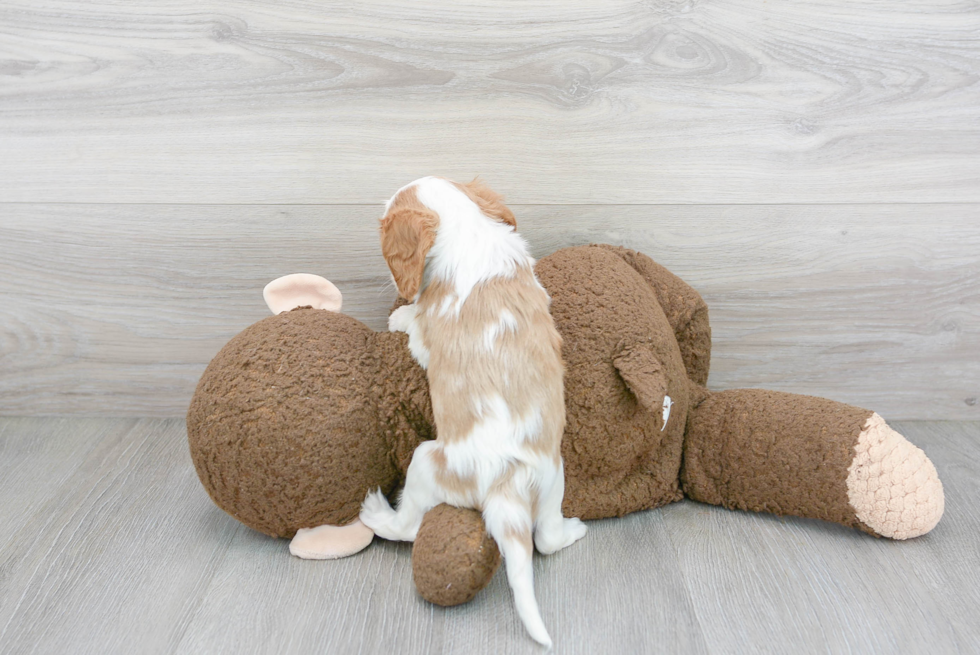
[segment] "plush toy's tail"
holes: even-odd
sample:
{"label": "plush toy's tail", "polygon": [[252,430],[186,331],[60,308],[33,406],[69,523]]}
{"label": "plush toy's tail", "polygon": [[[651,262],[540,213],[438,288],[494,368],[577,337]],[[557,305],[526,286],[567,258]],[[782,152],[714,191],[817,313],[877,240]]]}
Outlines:
{"label": "plush toy's tail", "polygon": [[926,455],[871,411],[820,398],[771,391],[742,389],[710,394],[690,414],[681,476],[684,492],[693,499],[725,507],[817,518],[839,523],[892,539],[907,539],[927,533],[937,524],[944,510],[944,494],[936,469]]}

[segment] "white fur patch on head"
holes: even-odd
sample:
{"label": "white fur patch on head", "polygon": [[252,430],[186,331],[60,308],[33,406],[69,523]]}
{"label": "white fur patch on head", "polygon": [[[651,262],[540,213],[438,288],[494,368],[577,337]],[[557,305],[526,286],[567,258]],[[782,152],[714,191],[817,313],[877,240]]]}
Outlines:
{"label": "white fur patch on head", "polygon": [[484,215],[477,204],[450,182],[442,178],[428,177],[413,182],[418,200],[439,216],[439,226],[434,244],[427,259],[426,276],[449,282],[454,286],[459,304],[463,303],[477,284],[494,277],[511,277],[518,266],[532,263],[525,241],[512,227]]}

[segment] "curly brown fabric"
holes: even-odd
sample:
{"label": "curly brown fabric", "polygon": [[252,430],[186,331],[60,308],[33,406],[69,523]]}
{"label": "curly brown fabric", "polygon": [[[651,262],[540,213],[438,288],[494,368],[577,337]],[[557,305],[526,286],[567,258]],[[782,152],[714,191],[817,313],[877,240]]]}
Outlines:
{"label": "curly brown fabric", "polygon": [[487,533],[480,513],[470,509],[459,509],[442,504],[427,513],[418,532],[412,557],[414,581],[417,589],[424,598],[438,605],[451,606],[466,603],[488,584],[501,562],[501,556],[495,541]]}

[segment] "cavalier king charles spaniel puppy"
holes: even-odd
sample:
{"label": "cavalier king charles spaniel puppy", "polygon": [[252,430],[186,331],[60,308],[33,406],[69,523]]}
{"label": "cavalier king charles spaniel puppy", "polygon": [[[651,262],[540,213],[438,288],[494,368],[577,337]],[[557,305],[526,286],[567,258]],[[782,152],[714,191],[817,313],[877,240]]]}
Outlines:
{"label": "cavalier king charles spaniel puppy", "polygon": [[359,518],[383,539],[413,541],[426,511],[441,503],[480,510],[488,530],[502,551],[518,614],[532,638],[544,645],[552,645],[533,592],[532,552],[553,553],[584,537],[587,527],[577,518],[563,518],[564,473],[560,447],[565,421],[561,340],[549,312],[550,297],[536,278],[526,243],[516,231],[516,220],[499,195],[477,182],[463,185],[438,177],[425,177],[402,188],[389,200],[380,226],[382,249],[400,295],[413,302],[392,312],[388,329],[408,333],[411,355],[427,372],[438,438],[416,447],[396,512],[378,489],[367,495]]}

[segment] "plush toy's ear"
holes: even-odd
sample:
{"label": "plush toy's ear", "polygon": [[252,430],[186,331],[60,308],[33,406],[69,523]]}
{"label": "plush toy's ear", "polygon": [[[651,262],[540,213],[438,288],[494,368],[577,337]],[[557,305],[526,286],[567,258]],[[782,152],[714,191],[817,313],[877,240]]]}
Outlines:
{"label": "plush toy's ear", "polygon": [[648,347],[641,345],[620,344],[617,352],[613,358],[613,364],[628,387],[641,405],[649,411],[658,414],[665,410],[664,400],[667,393],[666,379],[661,362],[651,351]]}
{"label": "plush toy's ear", "polygon": [[407,299],[413,299],[421,287],[426,257],[434,242],[438,225],[438,216],[432,211],[426,208],[409,207],[392,211],[381,221],[380,227],[382,251],[401,296]]}
{"label": "plush toy's ear", "polygon": [[336,286],[324,278],[310,274],[291,274],[276,279],[269,283],[263,290],[263,297],[274,315],[304,306],[333,311],[340,311],[342,304],[342,294]]}

